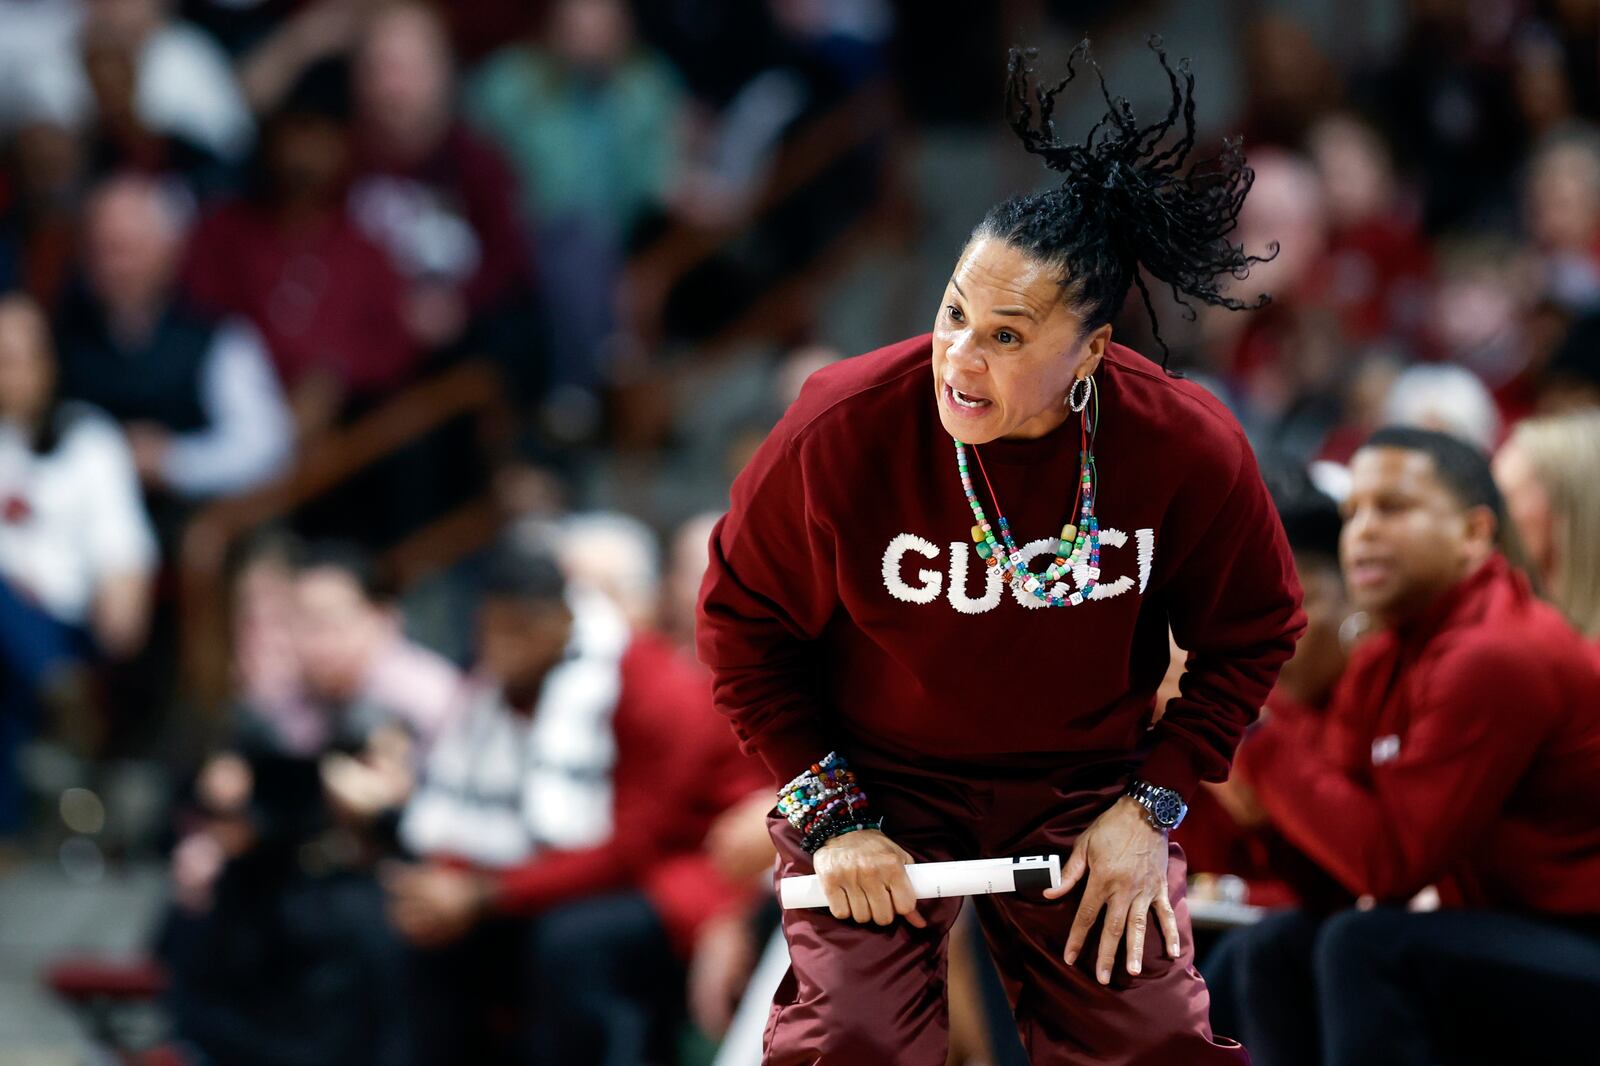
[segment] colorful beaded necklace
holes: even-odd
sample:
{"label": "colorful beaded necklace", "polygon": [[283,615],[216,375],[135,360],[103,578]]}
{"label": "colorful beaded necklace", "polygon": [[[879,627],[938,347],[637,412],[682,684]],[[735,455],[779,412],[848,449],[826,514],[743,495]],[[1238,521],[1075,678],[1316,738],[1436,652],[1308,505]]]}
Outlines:
{"label": "colorful beaded necklace", "polygon": [[[1055,558],[1043,573],[1037,576],[1028,570],[1013,537],[976,445],[972,446],[973,455],[996,509],[996,523],[991,527],[976,493],[967,460],[966,444],[958,439],[954,440],[962,486],[977,523],[970,530],[976,549],[989,567],[999,567],[1003,581],[1016,584],[1049,607],[1077,606],[1092,595],[1099,577],[1100,530],[1093,508],[1097,476],[1093,453],[1089,411],[1086,407],[1081,416],[1080,476],[1072,512],[1061,530]],[[1087,579],[1082,589],[1064,596],[1055,590],[1055,583],[1087,559]],[[1098,422],[1098,395],[1090,383],[1096,426]]]}

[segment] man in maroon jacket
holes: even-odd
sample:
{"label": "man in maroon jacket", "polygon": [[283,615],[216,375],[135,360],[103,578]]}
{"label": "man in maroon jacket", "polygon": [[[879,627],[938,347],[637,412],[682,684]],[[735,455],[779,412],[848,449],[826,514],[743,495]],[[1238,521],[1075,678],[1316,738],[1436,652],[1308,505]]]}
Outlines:
{"label": "man in maroon jacket", "polygon": [[[1166,127],[1139,128],[1122,108],[1103,120],[1118,131],[1089,146],[1059,144],[1021,54],[1012,56],[1013,123],[1026,147],[1069,176],[1059,189],[998,204],[976,228],[945,290],[933,332],[817,372],[734,486],[730,512],[715,530],[701,605],[699,650],[714,672],[718,706],[785,789],[770,827],[783,875],[818,873],[832,912],[790,911],[783,920],[792,960],[767,1029],[767,1063],[932,1066],[946,1061],[945,957],[959,898],[916,902],[903,863],[1070,851],[1060,892],[980,897],[977,905],[1032,1062],[1204,1065],[1247,1061],[1238,1044],[1211,1036],[1204,985],[1191,965],[1181,855],[1166,839],[1200,780],[1225,778],[1235,743],[1256,714],[1302,625],[1290,551],[1242,430],[1215,398],[1111,341],[1111,319],[1142,266],[1199,299],[1238,307],[1215,289],[1215,274],[1249,266],[1226,238],[1246,188],[1237,155],[1222,166],[1238,184],[1179,179],[1189,140],[1160,155],[1152,145],[1184,112],[1178,74]],[[1167,668],[1169,626],[1193,657],[1180,695],[1152,731],[1153,696]],[[1160,929],[1144,939],[1152,910]]]}
{"label": "man in maroon jacket", "polygon": [[[1374,909],[1252,932],[1257,943],[1245,953],[1244,1016],[1258,1065],[1316,1063],[1319,1020],[1322,1058],[1330,1066],[1451,1062],[1575,1061],[1581,1018],[1600,998],[1600,821],[1594,798],[1600,775],[1600,682],[1585,644],[1553,607],[1537,599],[1494,546],[1506,517],[1486,460],[1468,445],[1428,430],[1387,429],[1374,436],[1354,458],[1340,553],[1352,600],[1384,628],[1359,647],[1334,697],[1323,738],[1316,746],[1268,721],[1242,748],[1236,770],[1278,831]],[[1444,908],[1412,914],[1404,904],[1431,885]]]}

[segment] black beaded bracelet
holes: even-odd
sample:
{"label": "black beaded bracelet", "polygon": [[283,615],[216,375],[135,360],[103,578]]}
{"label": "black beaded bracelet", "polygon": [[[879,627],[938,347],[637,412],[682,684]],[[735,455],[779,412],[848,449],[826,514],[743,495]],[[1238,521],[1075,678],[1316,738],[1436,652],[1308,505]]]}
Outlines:
{"label": "black beaded bracelet", "polygon": [[826,820],[802,839],[802,847],[809,854],[813,854],[836,837],[860,830],[871,829],[880,830],[884,820],[880,817],[875,817],[852,821]]}

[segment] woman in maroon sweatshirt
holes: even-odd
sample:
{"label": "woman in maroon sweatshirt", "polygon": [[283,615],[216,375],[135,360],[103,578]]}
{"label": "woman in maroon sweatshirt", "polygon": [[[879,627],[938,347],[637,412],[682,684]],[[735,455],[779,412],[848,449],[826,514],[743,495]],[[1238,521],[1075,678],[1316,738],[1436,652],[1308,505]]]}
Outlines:
{"label": "woman in maroon sweatshirt", "polygon": [[[903,862],[1070,851],[1062,892],[980,898],[977,906],[1033,1063],[1245,1063],[1240,1046],[1211,1037],[1204,986],[1191,964],[1181,854],[1165,839],[1199,780],[1225,778],[1234,746],[1266,696],[1302,625],[1291,556],[1247,442],[1233,418],[1209,395],[1111,341],[1111,320],[1141,268],[1179,293],[1234,308],[1215,281],[1253,261],[1226,241],[1251,177],[1234,145],[1208,177],[1180,174],[1192,140],[1192,80],[1180,65],[1167,120],[1143,128],[1117,103],[1085,146],[1059,142],[1050,118],[1056,90],[1034,89],[1024,56],[1012,54],[1009,117],[1026,148],[1066,175],[1059,188],[999,204],[978,226],[955,266],[932,332],[818,372],[734,485],[731,510],[715,531],[701,605],[699,652],[714,671],[718,706],[785,789],[770,825],[784,875],[818,872],[832,912],[789,912],[783,920],[793,962],[768,1022],[767,1063],[936,1065],[945,1061],[944,946],[960,900],[914,901]],[[1182,692],[1152,731],[1153,696],[1166,668],[1168,624],[1193,656]],[[1183,118],[1183,138],[1168,151],[1157,145]],[[1152,909],[1160,927],[1144,946]]]}

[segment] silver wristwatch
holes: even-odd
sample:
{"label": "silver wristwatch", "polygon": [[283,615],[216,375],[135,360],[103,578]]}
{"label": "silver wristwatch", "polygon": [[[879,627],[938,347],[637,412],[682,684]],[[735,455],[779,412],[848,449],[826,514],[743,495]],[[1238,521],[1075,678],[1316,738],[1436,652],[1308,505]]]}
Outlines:
{"label": "silver wristwatch", "polygon": [[1129,786],[1126,793],[1143,807],[1149,824],[1158,831],[1167,832],[1177,828],[1187,814],[1188,806],[1177,791],[1134,779]]}

